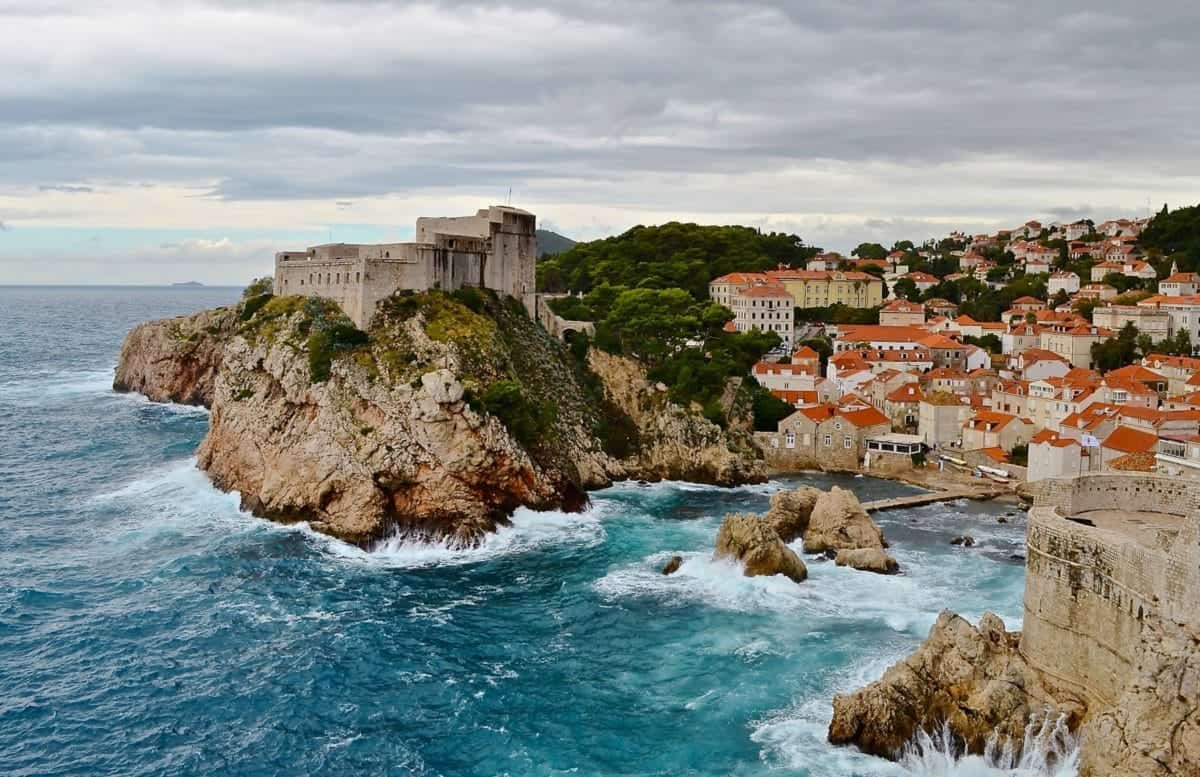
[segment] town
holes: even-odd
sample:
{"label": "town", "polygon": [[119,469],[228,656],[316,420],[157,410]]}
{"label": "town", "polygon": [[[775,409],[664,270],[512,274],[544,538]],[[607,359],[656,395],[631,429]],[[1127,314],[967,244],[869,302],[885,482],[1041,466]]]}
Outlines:
{"label": "town", "polygon": [[732,311],[727,332],[775,332],[782,344],[751,367],[753,379],[796,410],[757,437],[771,464],[781,469],[823,468],[890,474],[926,463],[1000,480],[1035,480],[1118,469],[1200,478],[1200,363],[1193,344],[1200,345],[1200,274],[1185,272],[1139,239],[1153,222],[1152,218],[1044,224],[1034,221],[992,234],[955,234],[918,246],[903,241],[890,249],[863,243],[851,256],[817,253],[803,267],[728,273],[710,280],[709,298]]}

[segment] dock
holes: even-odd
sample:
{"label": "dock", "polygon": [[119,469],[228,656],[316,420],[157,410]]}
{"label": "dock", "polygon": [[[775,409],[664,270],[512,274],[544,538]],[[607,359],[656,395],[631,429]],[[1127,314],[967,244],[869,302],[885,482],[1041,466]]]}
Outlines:
{"label": "dock", "polygon": [[961,499],[988,500],[995,498],[1009,491],[1009,489],[997,488],[972,488],[964,487],[913,495],[876,500],[862,503],[863,509],[869,513],[893,509],[913,507]]}

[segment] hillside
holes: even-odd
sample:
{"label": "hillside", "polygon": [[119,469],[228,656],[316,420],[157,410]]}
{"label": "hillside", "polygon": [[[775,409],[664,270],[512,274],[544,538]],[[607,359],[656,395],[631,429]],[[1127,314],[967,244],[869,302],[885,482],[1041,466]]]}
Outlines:
{"label": "hillside", "polygon": [[691,480],[731,485],[764,479],[761,456],[749,441],[747,394],[730,394],[718,424],[671,401],[631,358],[599,359],[587,370],[513,300],[478,290],[395,294],[382,304],[368,331],[359,331],[330,299],[256,293],[254,288],[239,306],[140,325],[125,340],[114,386],[117,390],[142,392],[155,401],[186,401],[211,407],[209,430],[197,453],[197,463],[220,489],[239,492],[244,507],[260,516],[284,522],[305,521],[318,531],[364,545],[396,533],[463,546],[478,544],[518,507],[575,510],[586,504],[586,491],[622,478]]}
{"label": "hillside", "polygon": [[577,242],[553,231],[542,229],[537,229],[536,234],[538,253],[538,259],[559,255],[569,250],[577,244]]}
{"label": "hillside", "polygon": [[538,267],[538,290],[550,292],[587,292],[604,283],[617,286],[663,289],[681,287],[698,300],[707,299],[707,285],[712,278],[734,271],[759,271],[773,268],[779,264],[799,266],[820,250],[807,245],[795,234],[763,233],[751,227],[735,226],[703,226],[691,223],[672,222],[659,226],[637,226],[618,236],[576,244],[571,250],[543,262]]}
{"label": "hillside", "polygon": [[1139,244],[1149,252],[1158,252],[1168,260],[1175,261],[1180,271],[1191,272],[1200,270],[1200,205],[1180,208],[1170,212],[1165,205],[1140,237]]}

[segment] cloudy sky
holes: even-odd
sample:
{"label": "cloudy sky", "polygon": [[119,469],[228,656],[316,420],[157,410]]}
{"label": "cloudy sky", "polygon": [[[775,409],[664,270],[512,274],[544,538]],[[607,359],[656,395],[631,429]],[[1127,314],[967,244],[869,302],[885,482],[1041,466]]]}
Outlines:
{"label": "cloudy sky", "polygon": [[416,216],[461,214],[507,199],[538,214],[541,225],[584,240],[671,219],[748,224],[797,232],[810,243],[844,251],[863,240],[891,240],[1016,225],[1030,218],[1116,217],[1200,202],[1200,8],[1196,2],[1004,2],[1000,0],[741,2],[646,0],[532,0],[514,5],[306,0],[112,0],[103,3],[56,0],[0,0],[0,283],[242,282],[270,270],[272,251],[324,242],[408,239]]}

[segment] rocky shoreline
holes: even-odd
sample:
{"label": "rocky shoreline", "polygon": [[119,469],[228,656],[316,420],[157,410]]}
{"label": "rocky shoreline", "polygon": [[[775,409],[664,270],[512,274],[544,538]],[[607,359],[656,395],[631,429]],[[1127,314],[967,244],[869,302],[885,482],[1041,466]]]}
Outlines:
{"label": "rocky shoreline", "polygon": [[[401,295],[382,305],[367,333],[357,332],[338,311],[308,298],[261,296],[232,307],[138,325],[124,341],[113,389],[140,392],[154,401],[204,405],[211,410],[210,427],[196,455],[199,465],[220,489],[240,492],[243,507],[261,517],[283,522],[307,521],[316,530],[362,546],[398,534],[465,548],[505,523],[516,508],[579,510],[587,504],[587,491],[623,479],[675,479],[724,485],[765,481],[766,473],[735,390],[725,428],[668,401],[633,360],[592,350],[585,369],[536,323],[490,294],[461,300],[435,291],[420,295]],[[624,431],[614,444],[613,428]]]}
{"label": "rocky shoreline", "polygon": [[828,740],[894,760],[916,735],[946,730],[966,752],[979,754],[990,748],[1020,753],[1028,737],[1052,720],[1077,734],[1080,777],[1162,777],[1193,773],[1200,764],[1200,529],[1200,488],[1168,478],[1117,473],[1039,482],[1027,491],[1034,500],[1028,529],[1024,632],[1008,632],[997,616],[985,613],[977,627],[951,612],[943,612],[920,648],[863,689],[835,697]]}

